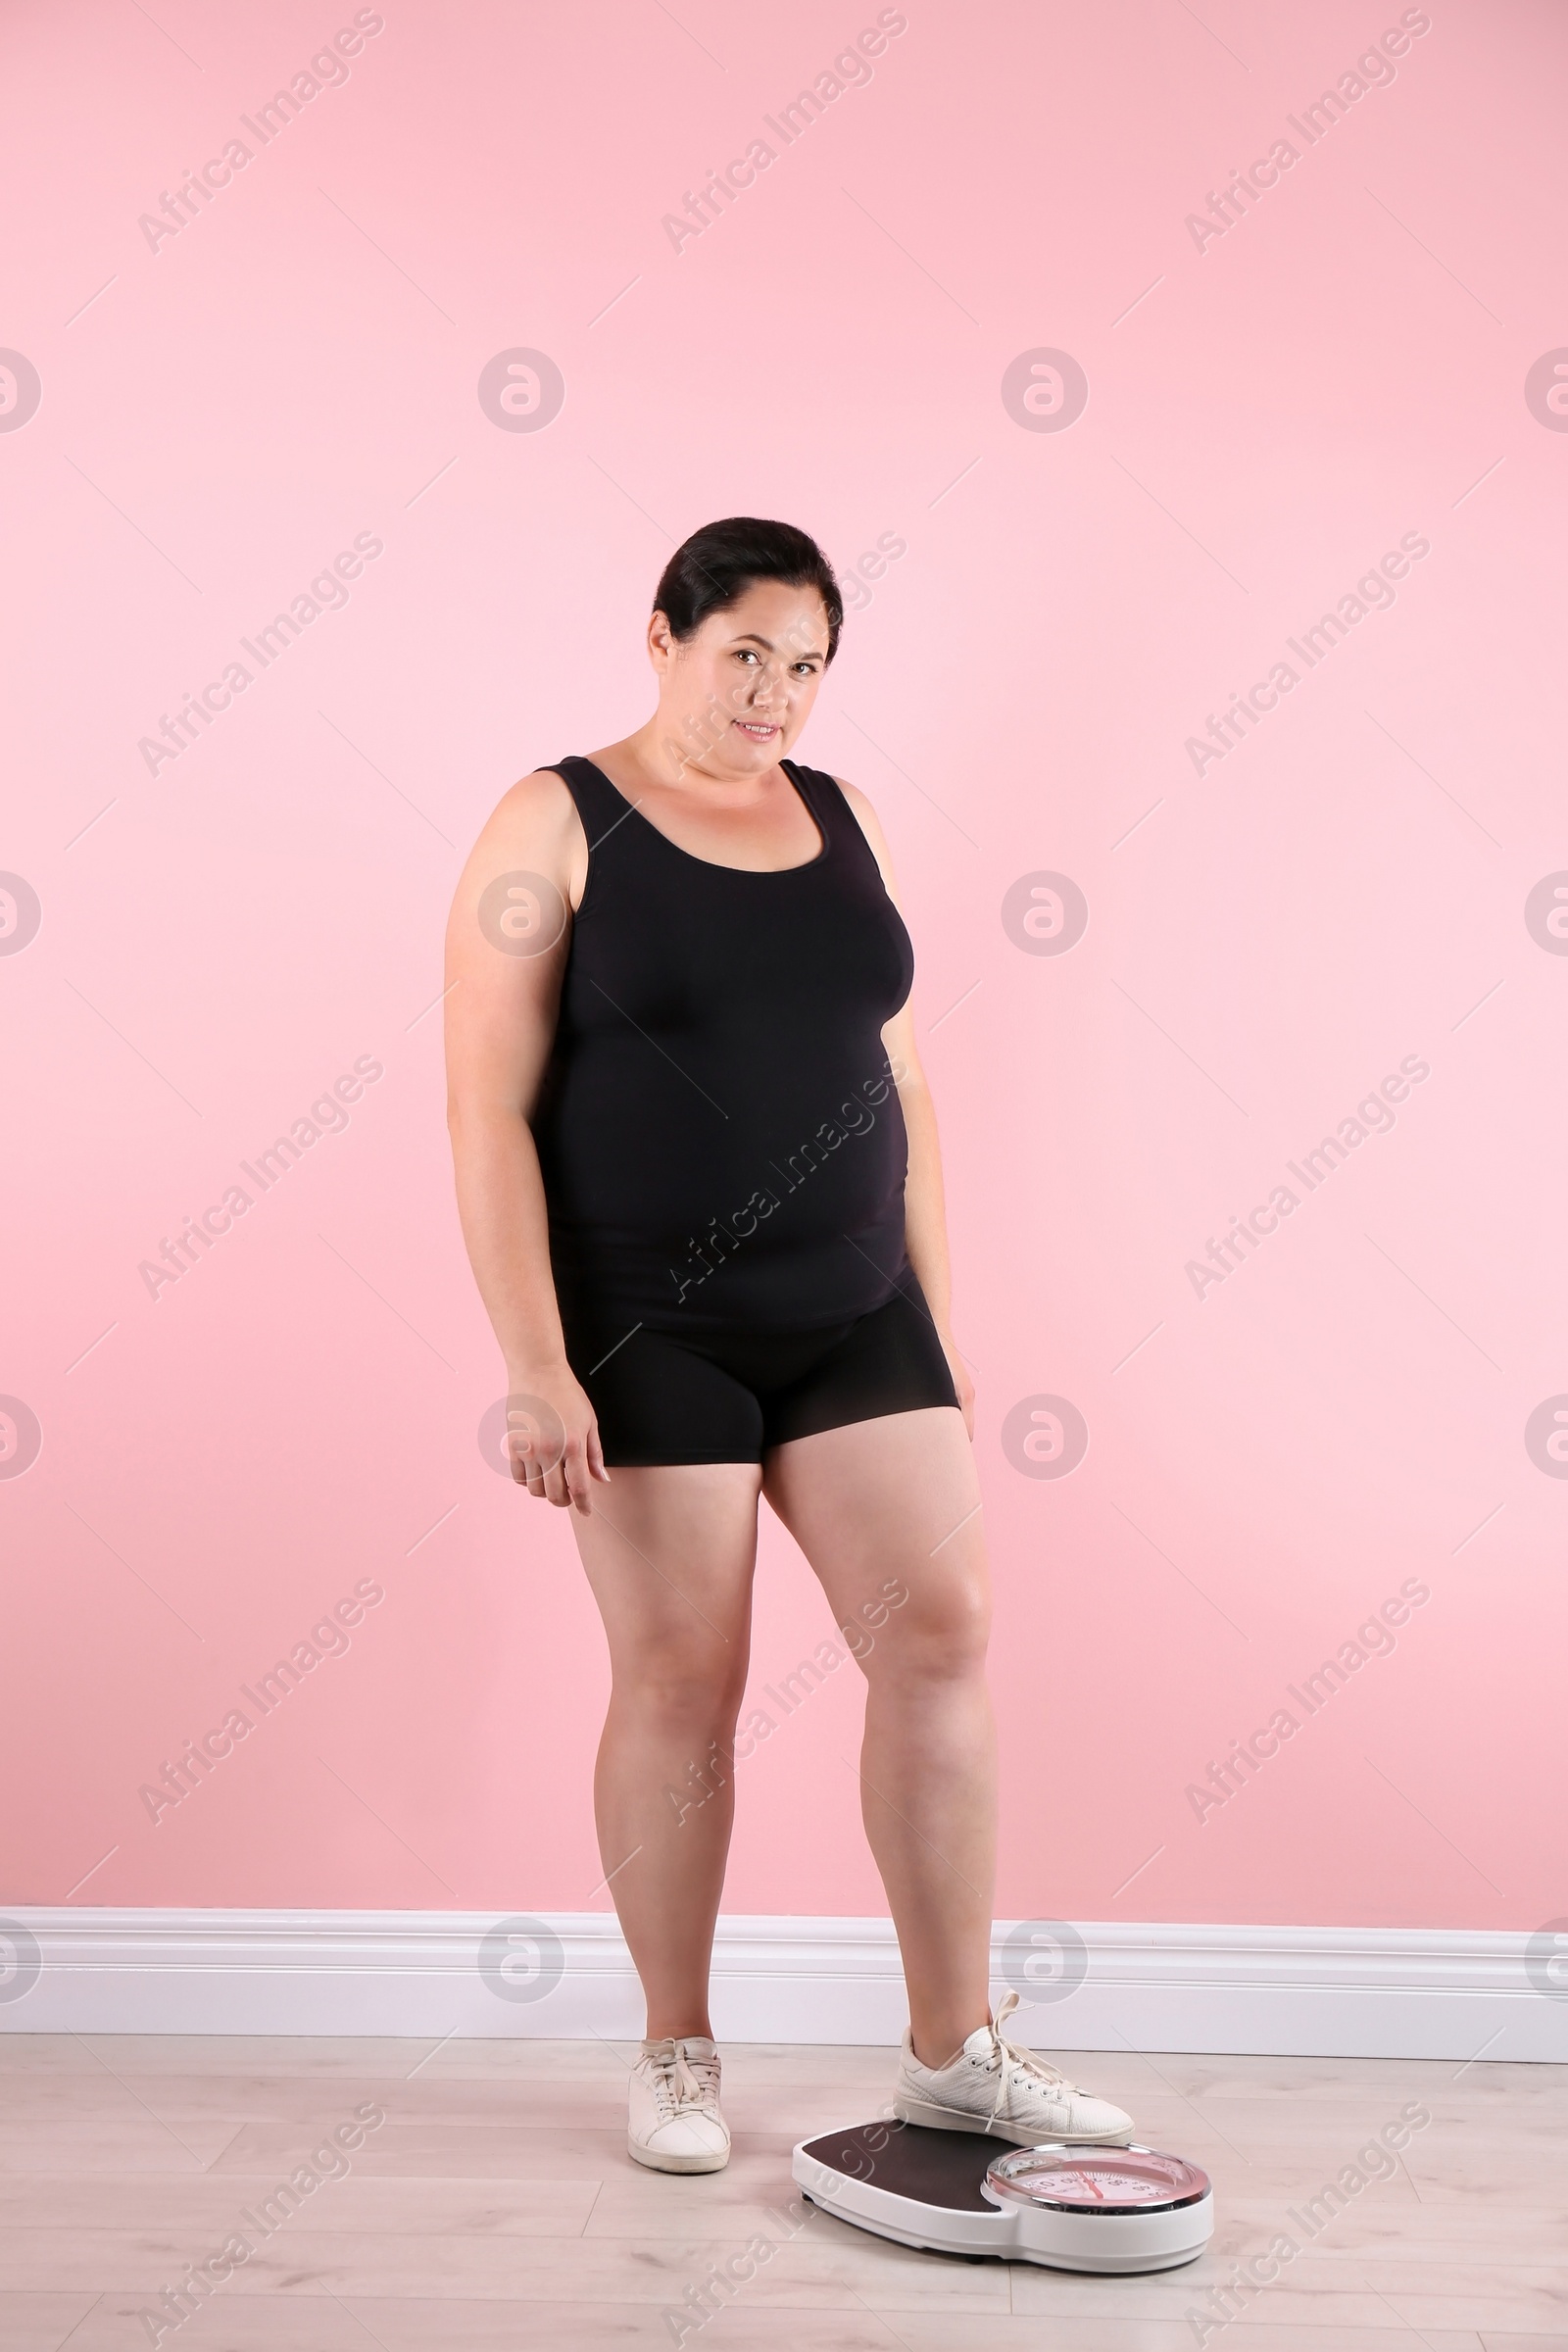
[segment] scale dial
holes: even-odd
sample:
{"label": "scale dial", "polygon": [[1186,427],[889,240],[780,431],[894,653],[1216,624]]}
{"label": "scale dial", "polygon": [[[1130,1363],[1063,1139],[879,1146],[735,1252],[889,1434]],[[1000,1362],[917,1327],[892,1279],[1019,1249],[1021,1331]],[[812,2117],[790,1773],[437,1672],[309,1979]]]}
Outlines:
{"label": "scale dial", "polygon": [[986,2190],[999,2201],[1078,2214],[1123,2214],[1169,2210],[1199,2202],[1210,2192],[1206,2174],[1184,2160],[1136,2145],[1125,2147],[1069,2146],[1054,2143],[1014,2150],[993,2161],[986,2174]]}

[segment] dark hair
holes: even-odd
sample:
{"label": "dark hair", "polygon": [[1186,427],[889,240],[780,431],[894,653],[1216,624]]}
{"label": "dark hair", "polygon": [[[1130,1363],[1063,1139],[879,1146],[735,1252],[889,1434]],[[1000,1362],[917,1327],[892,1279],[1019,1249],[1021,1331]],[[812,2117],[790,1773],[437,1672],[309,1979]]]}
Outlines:
{"label": "dark hair", "polygon": [[843,600],[830,563],[810,535],[784,522],[742,516],[711,522],[690,536],[669,560],[658,584],[653,610],[663,612],[678,642],[690,638],[710,612],[731,607],[755,581],[775,580],[790,587],[817,589],[824,605],[829,627],[828,663],[836,652],[844,613]]}

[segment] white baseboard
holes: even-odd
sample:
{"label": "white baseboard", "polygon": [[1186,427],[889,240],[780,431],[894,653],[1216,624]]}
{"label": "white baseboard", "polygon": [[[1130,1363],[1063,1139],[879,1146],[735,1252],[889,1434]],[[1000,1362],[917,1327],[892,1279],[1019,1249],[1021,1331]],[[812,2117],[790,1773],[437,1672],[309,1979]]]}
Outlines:
{"label": "white baseboard", "polygon": [[[644,2020],[635,1976],[612,1913],[549,1914],[530,1923],[490,1914],[53,1908],[16,1909],[0,1922],[0,2032],[527,2037],[640,2037]],[[1056,1930],[999,1922],[993,1956],[996,1987],[1015,1984],[1024,1997],[1008,2031],[1040,2048],[1508,2060],[1568,2063],[1568,1968],[1546,1979],[1525,1934],[1471,1931],[1098,1924]],[[713,2025],[723,2038],[787,2043],[897,2043],[906,2019],[902,1975],[891,1922],[881,1919],[731,1916],[720,1920],[713,1961]]]}

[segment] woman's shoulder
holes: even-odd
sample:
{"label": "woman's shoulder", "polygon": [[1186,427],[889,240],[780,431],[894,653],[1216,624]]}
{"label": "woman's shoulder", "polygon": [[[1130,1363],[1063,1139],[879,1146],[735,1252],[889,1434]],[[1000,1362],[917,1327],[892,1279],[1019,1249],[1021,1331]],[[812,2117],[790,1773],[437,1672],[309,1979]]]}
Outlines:
{"label": "woman's shoulder", "polygon": [[512,784],[492,808],[477,837],[468,862],[479,877],[513,869],[542,873],[564,888],[570,877],[574,905],[586,867],[586,836],[572,793],[560,773],[548,767],[532,770]]}
{"label": "woman's shoulder", "polygon": [[558,767],[539,767],[518,778],[502,796],[491,814],[489,825],[503,832],[569,832],[576,815],[576,800]]}

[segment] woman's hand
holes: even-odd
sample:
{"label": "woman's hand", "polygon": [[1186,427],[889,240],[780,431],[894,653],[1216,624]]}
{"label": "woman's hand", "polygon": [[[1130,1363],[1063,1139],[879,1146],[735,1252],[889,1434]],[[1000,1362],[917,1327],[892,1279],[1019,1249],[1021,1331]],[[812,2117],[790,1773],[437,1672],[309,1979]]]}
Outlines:
{"label": "woman's hand", "polygon": [[510,1366],[506,1445],[514,1481],[526,1486],[530,1495],[590,1514],[592,1482],[611,1483],[603,1459],[596,1416],[589,1398],[564,1361],[542,1366]]}
{"label": "woman's hand", "polygon": [[966,1364],[950,1333],[943,1331],[939,1333],[952,1376],[967,1435],[972,1442],[974,1432],[974,1385]]}

